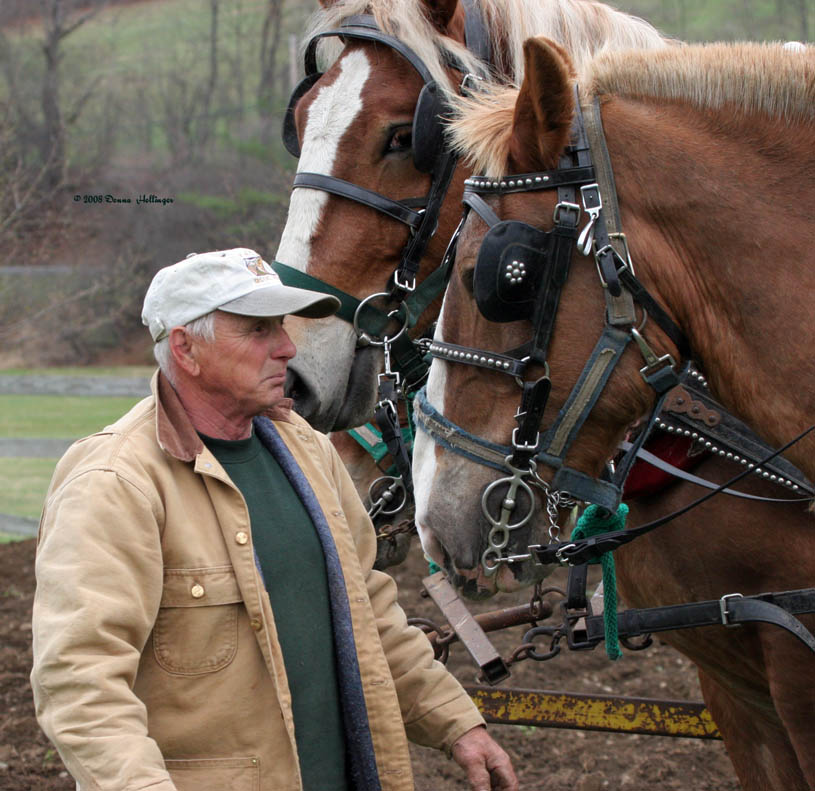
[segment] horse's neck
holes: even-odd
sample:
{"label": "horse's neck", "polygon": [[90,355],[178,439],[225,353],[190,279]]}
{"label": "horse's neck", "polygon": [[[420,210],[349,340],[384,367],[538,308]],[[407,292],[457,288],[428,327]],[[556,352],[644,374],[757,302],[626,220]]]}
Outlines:
{"label": "horse's neck", "polygon": [[[639,276],[680,323],[719,398],[769,440],[781,445],[808,425],[815,414],[815,364],[811,348],[811,305],[815,286],[815,269],[811,266],[815,235],[809,212],[815,198],[815,132],[803,125],[783,133],[780,122],[746,118],[742,126],[718,110],[704,113],[678,104],[661,106],[658,114],[642,103],[617,99],[605,107],[604,118],[624,224]],[[813,442],[793,453],[811,478],[814,472]]]}

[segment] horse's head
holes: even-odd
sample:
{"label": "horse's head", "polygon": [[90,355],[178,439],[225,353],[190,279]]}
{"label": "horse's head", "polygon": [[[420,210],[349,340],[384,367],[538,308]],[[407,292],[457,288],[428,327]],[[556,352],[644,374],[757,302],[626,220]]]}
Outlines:
{"label": "horse's head", "polygon": [[[483,554],[507,537],[506,554],[523,554],[530,543],[547,543],[565,517],[566,496],[558,496],[554,467],[569,469],[570,493],[583,501],[604,469],[629,429],[646,414],[655,396],[638,372],[643,363],[629,344],[631,326],[619,328],[623,346],[610,355],[616,362],[605,386],[592,390],[591,381],[607,375],[598,339],[604,331],[608,307],[594,259],[578,253],[577,236],[587,217],[577,220],[581,184],[572,182],[571,192],[543,187],[548,179],[578,182],[580,175],[579,145],[568,149],[575,112],[574,80],[569,60],[562,49],[546,39],[532,39],[525,44],[526,72],[520,89],[469,102],[453,127],[458,145],[489,178],[474,178],[464,200],[470,209],[458,238],[455,265],[439,319],[425,402],[417,407],[424,430],[418,433],[414,453],[417,520],[425,552],[452,571],[466,593],[483,595],[529,583],[546,571],[528,560],[502,564],[490,573],[497,553]],[[664,338],[650,321],[641,333],[660,355],[665,348]],[[534,441],[550,457],[561,456],[555,465],[515,450]],[[504,463],[504,454],[520,460],[523,485],[510,490],[514,470]],[[489,537],[509,500],[509,525],[527,522]],[[553,170],[565,154],[574,158],[567,174]],[[542,409],[532,428],[516,412],[532,413]],[[526,389],[528,401],[520,408],[523,386],[538,381],[539,390]]]}
{"label": "horse's head", "polygon": [[[295,92],[287,116],[286,145],[300,156],[288,218],[277,255],[278,261],[363,300],[377,294],[368,304],[388,313],[396,306],[380,294],[400,290],[397,284],[421,283],[438,265],[458,216],[464,171],[458,167],[451,177],[440,152],[447,151],[440,117],[447,115],[446,98],[458,95],[464,73],[518,82],[523,71],[521,43],[527,36],[544,34],[559,39],[579,61],[600,49],[665,46],[664,40],[649,24],[600,3],[577,0],[494,0],[478,5],[452,0],[341,0],[326,0],[313,26],[306,56],[307,78]],[[340,317],[305,323],[292,319],[288,326],[299,352],[290,365],[289,389],[297,410],[317,427],[326,430],[358,425],[370,418],[382,356],[376,347],[358,345],[358,334],[347,320],[352,306]],[[414,337],[433,321],[438,304],[422,295],[413,302]],[[345,46],[332,63],[330,49],[341,39]],[[386,329],[368,335],[391,334],[397,330],[402,317]],[[488,70],[484,60],[491,50],[493,66]],[[321,59],[331,63],[323,74],[319,71]]]}
{"label": "horse's head", "polygon": [[[462,77],[449,66],[454,55],[460,67],[478,69],[476,58],[464,48],[464,12],[457,1],[420,0],[398,4],[386,13],[375,6],[375,16],[353,16],[366,10],[366,3],[325,3],[306,55],[309,76],[293,97],[285,131],[287,147],[299,151],[299,163],[286,224],[276,260],[344,291],[357,301],[372,297],[368,304],[386,313],[397,307],[384,293],[394,290],[394,275],[420,282],[441,258],[458,211],[456,199],[442,206],[446,184],[439,155],[445,149],[440,118],[444,94],[453,91]],[[322,431],[362,425],[372,414],[382,356],[378,347],[358,343],[358,331],[345,316],[305,323],[292,319],[286,325],[299,351],[290,367],[289,391],[299,412]],[[339,33],[346,46],[323,74],[317,62],[336,40]],[[409,253],[418,270],[412,273],[399,269],[406,252],[420,235],[423,242]],[[378,334],[396,333],[403,319],[396,318]],[[420,333],[429,319],[421,317],[412,332]],[[460,194],[462,176],[453,176],[455,194]],[[436,205],[427,205],[434,188]],[[427,209],[427,225],[421,227]]]}

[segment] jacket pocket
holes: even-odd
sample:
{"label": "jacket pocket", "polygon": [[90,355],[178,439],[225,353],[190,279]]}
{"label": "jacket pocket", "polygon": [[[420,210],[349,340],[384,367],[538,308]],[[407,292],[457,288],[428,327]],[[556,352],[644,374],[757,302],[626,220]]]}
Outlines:
{"label": "jacket pocket", "polygon": [[178,791],[259,791],[259,760],[255,758],[226,758],[222,759],[173,759],[165,760],[165,765]]}
{"label": "jacket pocket", "polygon": [[153,631],[153,648],[157,663],[169,673],[189,675],[210,673],[223,669],[231,662],[237,651],[238,629],[238,611],[242,604],[242,599],[234,571],[230,565],[196,569],[165,569],[163,590],[159,613]]}

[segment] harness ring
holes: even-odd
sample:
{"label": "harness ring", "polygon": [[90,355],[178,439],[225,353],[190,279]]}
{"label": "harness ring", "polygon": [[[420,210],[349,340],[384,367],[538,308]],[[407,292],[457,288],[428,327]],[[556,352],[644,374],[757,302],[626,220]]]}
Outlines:
{"label": "harness ring", "polygon": [[386,292],[377,292],[366,297],[360,301],[355,311],[352,322],[353,327],[358,339],[363,340],[365,344],[376,346],[384,346],[398,339],[408,329],[409,318],[407,314],[407,308],[403,302],[398,307],[387,314],[388,318],[396,318],[404,310],[403,324],[396,334],[392,336],[385,336],[380,340],[373,337],[359,326],[360,322],[360,313],[364,305],[368,302],[376,298],[381,297],[389,298],[391,296]]}

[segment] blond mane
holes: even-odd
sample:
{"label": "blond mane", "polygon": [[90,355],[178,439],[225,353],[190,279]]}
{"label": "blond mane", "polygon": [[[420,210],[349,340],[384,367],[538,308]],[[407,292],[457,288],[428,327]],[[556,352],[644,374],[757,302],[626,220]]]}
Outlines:
{"label": "blond mane", "polygon": [[[668,43],[655,28],[643,20],[619,11],[605,4],[591,0],[479,0],[490,33],[500,82],[519,85],[523,77],[523,42],[529,37],[542,35],[564,45],[578,68],[599,52],[633,48],[663,48]],[[341,0],[326,8],[322,8],[313,16],[305,35],[305,41],[315,34],[334,29],[344,20],[356,14],[371,13],[383,31],[399,39],[413,49],[426,65],[438,84],[451,93],[457,93],[457,86],[451,84],[444,65],[446,55],[454,55],[470,72],[483,73],[483,65],[458,43],[438,33],[427,20],[423,0]],[[321,43],[321,63],[324,68],[337,58],[342,46],[335,36]]]}
{"label": "blond mane", "polygon": [[790,51],[777,44],[758,43],[742,44],[715,43],[678,50],[671,49],[656,53],[629,52],[624,54],[608,52],[588,63],[580,79],[581,86],[588,96],[610,94],[634,98],[649,97],[685,102],[700,109],[718,109],[728,105],[747,115],[762,115],[789,120],[815,120],[815,49],[810,47],[802,52]]}
{"label": "blond mane", "polygon": [[[583,66],[578,78],[583,102],[596,95],[612,94],[632,98],[651,98],[682,102],[703,110],[731,107],[735,113],[766,116],[791,121],[815,122],[815,48],[809,47],[803,52],[791,51],[776,44],[727,44],[718,43],[650,51],[603,52]],[[513,114],[518,94],[517,88],[495,87],[478,96],[454,100],[454,119],[450,126],[450,135],[454,146],[474,170],[495,177],[506,172]]]}

